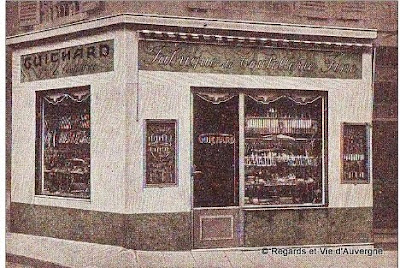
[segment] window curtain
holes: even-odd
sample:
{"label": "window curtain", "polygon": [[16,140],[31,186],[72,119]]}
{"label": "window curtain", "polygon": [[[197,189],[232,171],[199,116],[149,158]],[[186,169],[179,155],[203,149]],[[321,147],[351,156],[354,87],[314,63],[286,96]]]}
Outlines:
{"label": "window curtain", "polygon": [[217,93],[207,92],[204,92],[200,93],[195,93],[197,96],[206,101],[214,104],[218,104],[223,103],[228,101],[234,97],[238,95],[239,94],[229,93]]}
{"label": "window curtain", "polygon": [[283,92],[285,93],[275,91],[271,91],[269,92],[246,94],[246,95],[259,103],[268,104],[272,103],[280,99],[285,98],[289,99],[297,104],[302,105],[306,105],[312,103],[317,100],[323,97],[315,93],[300,94],[295,92]]}
{"label": "window curtain", "polygon": [[71,92],[65,93],[67,92],[62,92],[50,94],[47,94],[44,98],[47,102],[51,104],[56,105],[63,102],[64,100],[69,99],[73,101],[78,103],[86,101],[90,96],[90,92],[89,90],[85,90],[83,91]]}

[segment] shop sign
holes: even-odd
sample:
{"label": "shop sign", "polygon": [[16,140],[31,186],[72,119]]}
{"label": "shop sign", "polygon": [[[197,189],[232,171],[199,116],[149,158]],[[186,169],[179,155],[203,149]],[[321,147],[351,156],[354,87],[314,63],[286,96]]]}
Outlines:
{"label": "shop sign", "polygon": [[341,172],[342,183],[369,183],[369,153],[368,142],[369,140],[368,135],[369,129],[369,125],[365,123],[359,124],[346,123],[342,123],[342,137],[341,156],[341,160],[342,174]]}
{"label": "shop sign", "polygon": [[224,145],[233,144],[235,143],[235,139],[234,135],[221,133],[208,133],[204,134],[200,134],[198,137],[198,141],[200,144],[219,145]]}
{"label": "shop sign", "polygon": [[60,78],[65,77],[113,71],[114,69],[114,40],[107,40],[99,42],[53,50],[25,55],[21,55],[21,82],[25,82],[48,79]]}
{"label": "shop sign", "polygon": [[145,40],[139,40],[139,70],[158,71],[183,72],[208,73],[235,74],[246,75],[282,76],[299,77],[324,78],[353,79],[362,79],[362,52],[356,52],[321,51],[307,50],[298,50],[287,48],[248,47],[233,45],[202,44],[188,43],[177,43],[161,41]]}
{"label": "shop sign", "polygon": [[145,182],[146,186],[159,186],[176,184],[176,120],[146,120],[145,151],[145,171],[146,175]]}

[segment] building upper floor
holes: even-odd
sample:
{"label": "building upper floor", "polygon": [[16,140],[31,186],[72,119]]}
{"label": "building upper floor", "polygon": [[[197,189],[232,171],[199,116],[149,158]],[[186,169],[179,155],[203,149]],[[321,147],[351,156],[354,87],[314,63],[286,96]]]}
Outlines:
{"label": "building upper floor", "polygon": [[377,44],[381,46],[397,46],[397,1],[391,1],[253,1],[181,1],[177,2],[141,1],[7,1],[7,22],[6,35],[10,36],[36,30],[41,30],[86,20],[113,15],[130,13],[141,14],[153,14],[186,17],[216,18],[220,19],[233,20],[299,24],[359,28],[372,28],[378,30]]}

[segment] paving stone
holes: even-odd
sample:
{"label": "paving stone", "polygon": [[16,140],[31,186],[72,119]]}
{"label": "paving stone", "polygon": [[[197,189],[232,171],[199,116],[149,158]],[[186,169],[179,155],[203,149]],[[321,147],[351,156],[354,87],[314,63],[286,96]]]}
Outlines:
{"label": "paving stone", "polygon": [[35,236],[20,234],[10,234],[6,239],[6,252],[16,255],[32,258],[63,265],[68,266],[73,266],[75,263],[75,257],[74,244],[69,241],[45,237]]}
{"label": "paving stone", "polygon": [[[211,268],[216,267],[221,268],[228,267],[261,268],[265,267],[306,268],[322,267],[327,268],[345,268],[349,267],[366,268],[391,268],[397,267],[397,251],[384,251],[382,255],[369,256],[365,255],[322,255],[317,247],[318,254],[297,255],[263,254],[261,250],[234,250],[176,251],[137,251],[116,246],[66,240],[14,233],[7,233],[6,238],[6,253],[56,264],[61,266],[70,267],[123,268],[134,267],[169,268]],[[16,268],[25,267],[21,264],[7,263],[7,267]],[[352,249],[361,248],[372,248],[372,246],[353,246]]]}
{"label": "paving stone", "polygon": [[156,268],[167,267],[167,265],[166,261],[162,252],[152,251],[136,251],[137,260],[139,267],[144,268]]}
{"label": "paving stone", "polygon": [[193,256],[195,261],[195,266],[193,267],[203,268],[205,267],[210,268],[218,267],[216,268],[232,267],[227,257],[223,251],[194,251],[193,250],[192,255]]}
{"label": "paving stone", "polygon": [[255,251],[243,251],[243,253],[250,261],[252,266],[255,265],[255,267],[276,267],[276,262],[272,256],[268,254],[263,254],[261,250],[257,250]]}
{"label": "paving stone", "polygon": [[254,264],[249,257],[242,251],[226,251],[225,253],[229,260],[232,266],[236,268],[256,268],[261,266],[257,266],[255,262]]}
{"label": "paving stone", "polygon": [[195,261],[190,251],[179,251],[175,252],[163,252],[164,258],[167,265],[167,267],[176,268],[186,268],[195,267]]}

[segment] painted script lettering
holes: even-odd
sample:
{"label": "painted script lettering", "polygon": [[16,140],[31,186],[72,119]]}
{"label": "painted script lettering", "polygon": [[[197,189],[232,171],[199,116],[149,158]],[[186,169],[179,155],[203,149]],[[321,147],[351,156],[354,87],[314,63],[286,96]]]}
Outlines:
{"label": "painted script lettering", "polygon": [[217,73],[230,74],[276,76],[310,77],[352,79],[360,79],[362,74],[362,52],[313,51],[309,50],[296,50],[288,48],[254,47],[244,47],[238,46],[180,43],[173,43],[162,41],[155,41],[141,40],[139,43],[139,70],[183,72]]}
{"label": "painted script lettering", "polygon": [[209,58],[201,56],[183,55],[179,55],[181,50],[175,50],[171,53],[169,53],[161,47],[156,53],[151,62],[161,65],[174,67],[179,66],[184,66],[189,67],[195,69],[199,67],[205,67],[212,68],[217,62],[215,58]]}

